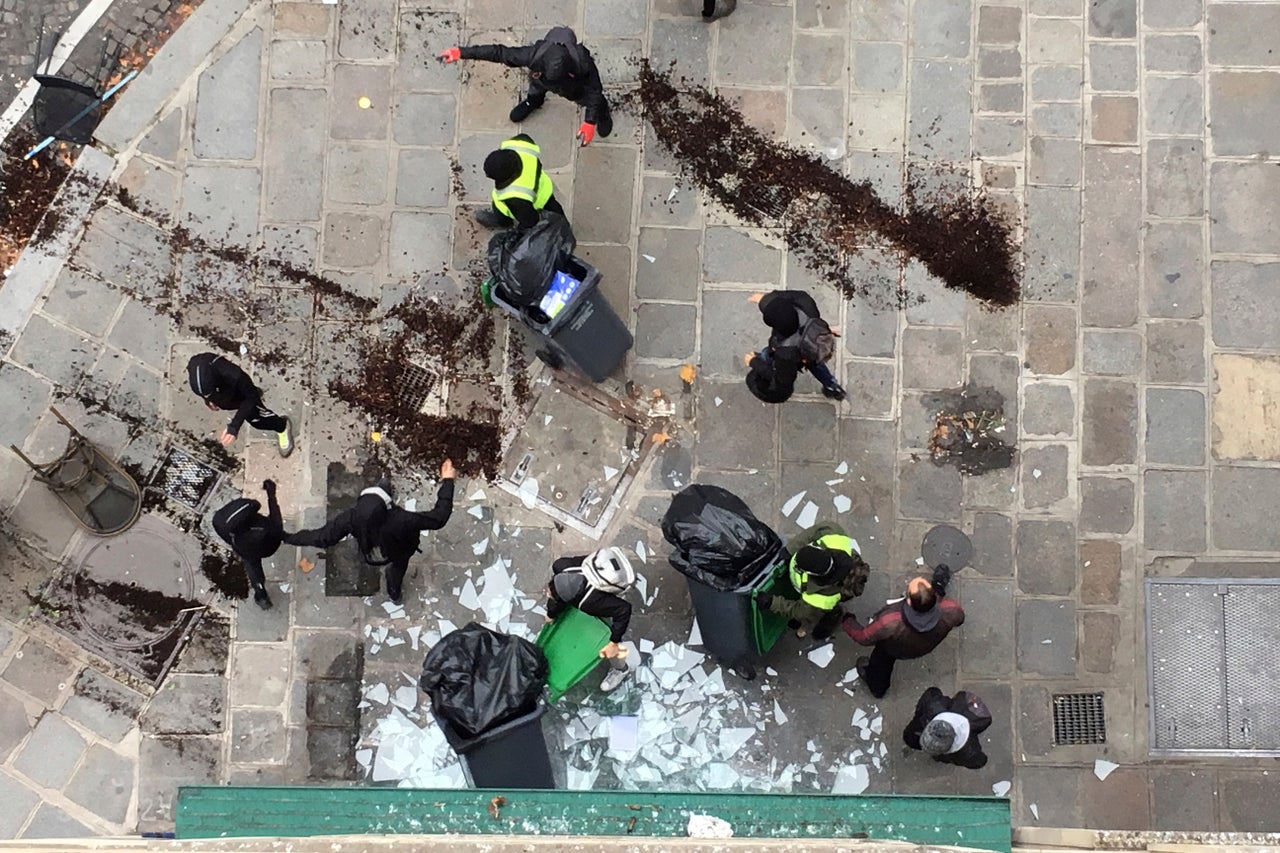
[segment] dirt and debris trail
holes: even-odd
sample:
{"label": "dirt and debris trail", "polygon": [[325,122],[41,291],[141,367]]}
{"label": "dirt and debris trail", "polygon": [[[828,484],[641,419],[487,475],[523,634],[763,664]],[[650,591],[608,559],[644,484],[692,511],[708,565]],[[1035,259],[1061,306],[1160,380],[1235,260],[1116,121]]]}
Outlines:
{"label": "dirt and debris trail", "polygon": [[982,191],[927,190],[919,181],[909,182],[899,209],[879,198],[869,183],[849,180],[813,154],[765,138],[723,97],[700,86],[673,81],[672,74],[642,62],[637,97],[643,114],[661,144],[677,159],[688,178],[748,225],[780,229],[786,245],[810,269],[836,286],[847,299],[868,298],[867,288],[852,273],[847,259],[867,246],[886,243],[900,253],[918,260],[948,287],[965,291],[993,307],[1010,306],[1020,299],[1022,269],[1015,227]]}

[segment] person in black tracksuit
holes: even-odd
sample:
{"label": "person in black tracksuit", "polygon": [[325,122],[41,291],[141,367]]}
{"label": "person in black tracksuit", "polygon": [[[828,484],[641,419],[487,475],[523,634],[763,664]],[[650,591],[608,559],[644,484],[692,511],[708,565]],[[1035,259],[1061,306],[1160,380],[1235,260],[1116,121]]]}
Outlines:
{"label": "person in black tracksuit", "polygon": [[420,550],[420,531],[441,529],[447,522],[452,512],[455,472],[451,461],[445,460],[440,469],[441,480],[435,506],[426,512],[414,512],[395,505],[389,481],[385,480],[362,491],[354,507],[341,512],[321,528],[286,534],[283,540],[289,544],[329,548],[348,536],[353,536],[366,563],[371,566],[384,566],[387,596],[394,603],[402,603],[402,583],[411,557]]}
{"label": "person in black tracksuit", "polygon": [[909,748],[926,751],[937,761],[976,770],[986,765],[987,760],[977,736],[988,728],[993,720],[983,700],[971,693],[962,690],[949,700],[938,687],[929,687],[918,700],[914,717],[904,730],[903,739]]}
{"label": "person in black tracksuit", "polygon": [[516,47],[494,44],[453,47],[441,52],[438,59],[447,63],[470,59],[502,63],[510,67],[529,69],[529,87],[527,96],[513,108],[509,117],[512,122],[520,123],[544,103],[547,92],[552,92],[584,107],[584,120],[576,135],[584,146],[591,142],[596,132],[605,137],[611,135],[613,124],[610,108],[604,95],[600,75],[591,53],[568,27],[554,27],[541,39],[531,45]]}
{"label": "person in black tracksuit", "polygon": [[261,484],[268,498],[268,515],[264,516],[259,512],[261,505],[259,501],[243,497],[232,500],[213,514],[212,525],[216,533],[242,560],[256,602],[262,609],[271,609],[272,603],[265,587],[265,578],[262,560],[274,555],[283,541],[284,534],[280,509],[277,500],[275,482],[269,479]]}
{"label": "person in black tracksuit", "polygon": [[794,347],[780,347],[767,353],[767,357],[760,353],[751,353],[744,356],[744,362],[749,368],[746,384],[755,397],[766,403],[776,404],[785,402],[793,395],[795,381],[802,366],[799,350]]}
{"label": "person in black tracksuit", "polygon": [[218,439],[224,445],[230,445],[235,440],[242,425],[246,421],[255,428],[275,433],[280,454],[285,457],[291,454],[293,447],[290,418],[275,413],[265,406],[262,393],[245,371],[223,356],[208,352],[192,356],[187,365],[189,384],[192,390],[203,399],[210,410],[230,410],[236,412]]}

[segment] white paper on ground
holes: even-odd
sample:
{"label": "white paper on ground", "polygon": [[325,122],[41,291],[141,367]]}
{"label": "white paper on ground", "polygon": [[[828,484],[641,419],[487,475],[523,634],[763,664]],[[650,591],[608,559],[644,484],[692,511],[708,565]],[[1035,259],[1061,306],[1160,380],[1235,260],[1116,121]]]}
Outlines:
{"label": "white paper on ground", "polygon": [[841,461],[835,470],[835,474],[844,475],[848,472],[849,468],[847,461]]}
{"label": "white paper on ground", "polygon": [[614,716],[609,718],[608,750],[612,753],[628,753],[636,751],[639,747],[639,718],[635,716]]}
{"label": "white paper on ground", "polygon": [[1029,809],[1034,817],[1038,822],[1039,818],[1038,811],[1038,807],[1036,803],[1029,804]]}
{"label": "white paper on ground", "polygon": [[848,497],[842,494],[834,495],[833,502],[838,513],[844,513],[849,511],[852,506],[852,500]]}
{"label": "white paper on ground", "polygon": [[1095,759],[1094,770],[1095,775],[1100,781],[1104,781],[1113,771],[1117,769],[1119,765],[1113,762],[1102,759]]}
{"label": "white paper on ground", "polygon": [[713,816],[701,814],[690,814],[687,829],[688,838],[729,838],[734,836],[731,824],[720,818]]}
{"label": "white paper on ground", "polygon": [[646,547],[642,540],[637,540],[635,551],[641,562],[647,563],[647,559],[648,553]]}
{"label": "white paper on ground", "polygon": [[802,491],[785,502],[782,508],[782,512],[784,516],[789,517],[799,504],[807,492]]}
{"label": "white paper on ground", "polygon": [[809,660],[821,668],[826,668],[834,658],[835,653],[833,644],[828,643],[820,647],[809,652],[807,656]]}
{"label": "white paper on ground", "polygon": [[816,521],[819,508],[816,504],[811,501],[806,502],[795,522],[802,528],[810,528]]}
{"label": "white paper on ground", "polygon": [[1011,788],[1011,782],[1007,780],[1003,780],[997,782],[992,785],[992,791],[995,796],[1003,797],[1008,793]]}

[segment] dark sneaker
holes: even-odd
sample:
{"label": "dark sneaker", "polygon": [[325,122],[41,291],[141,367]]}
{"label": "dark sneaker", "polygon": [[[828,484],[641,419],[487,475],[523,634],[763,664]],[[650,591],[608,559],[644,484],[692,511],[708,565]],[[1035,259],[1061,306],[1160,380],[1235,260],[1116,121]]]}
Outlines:
{"label": "dark sneaker", "polygon": [[388,594],[389,601],[394,605],[399,606],[403,605],[402,593],[393,596]]}
{"label": "dark sneaker", "polygon": [[836,385],[823,388],[823,393],[825,397],[838,401],[844,401],[847,395],[845,390],[842,386]]}
{"label": "dark sneaker", "polygon": [[272,608],[273,604],[266,590],[260,588],[254,590],[254,601],[262,610],[268,610]]}
{"label": "dark sneaker", "polygon": [[516,104],[510,112],[509,117],[512,122],[519,123],[524,120],[542,105],[541,102],[534,103],[527,98]]}
{"label": "dark sneaker", "polygon": [[712,14],[707,14],[704,10],[703,17],[704,21],[709,22],[717,20],[727,16],[733,12],[736,8],[737,0],[716,0]]}
{"label": "dark sneaker", "polygon": [[286,458],[293,452],[294,446],[291,419],[285,416],[286,425],[284,430],[277,433],[278,449],[281,457]]}
{"label": "dark sneaker", "polygon": [[865,685],[866,682],[866,671],[870,662],[870,658],[865,656],[857,658],[855,665],[856,670],[860,678]]}
{"label": "dark sneaker", "polygon": [[475,216],[476,221],[484,227],[492,229],[508,227],[512,224],[511,220],[496,211],[491,207],[484,207],[477,210]]}

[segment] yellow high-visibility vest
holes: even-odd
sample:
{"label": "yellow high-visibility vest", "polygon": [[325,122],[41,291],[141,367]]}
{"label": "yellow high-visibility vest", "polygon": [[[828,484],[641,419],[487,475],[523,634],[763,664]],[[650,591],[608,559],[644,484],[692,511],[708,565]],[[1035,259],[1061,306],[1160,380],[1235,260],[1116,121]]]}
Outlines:
{"label": "yellow high-visibility vest", "polygon": [[[796,562],[797,557],[793,554],[789,566],[789,575],[792,585],[801,595],[801,600],[815,608],[828,611],[833,609],[841,602],[839,593],[825,594],[803,591],[810,575],[798,569]],[[853,542],[851,538],[840,534],[829,534],[809,544],[831,550],[853,555]]]}
{"label": "yellow high-visibility vest", "polygon": [[519,176],[506,187],[493,190],[491,196],[494,208],[507,217],[515,219],[506,203],[507,199],[521,199],[531,202],[536,210],[541,210],[553,194],[553,185],[551,180],[542,169],[539,158],[540,154],[539,146],[533,143],[513,138],[501,142],[500,149],[514,151],[519,155],[522,167]]}

